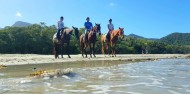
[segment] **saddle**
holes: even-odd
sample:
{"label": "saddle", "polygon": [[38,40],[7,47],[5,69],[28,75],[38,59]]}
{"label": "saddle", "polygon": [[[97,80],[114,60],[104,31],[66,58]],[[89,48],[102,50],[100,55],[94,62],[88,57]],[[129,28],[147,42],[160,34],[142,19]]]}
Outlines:
{"label": "saddle", "polygon": [[87,42],[85,41],[86,39],[85,34],[82,34],[82,35],[83,42]]}
{"label": "saddle", "polygon": [[58,32],[56,32],[53,37],[55,42],[58,44],[61,44],[61,41],[60,41],[59,42],[58,37],[60,37],[60,40],[63,38],[62,37],[63,34],[63,37],[66,36],[66,32],[65,29],[61,29],[59,32],[60,32],[58,35]]}
{"label": "saddle", "polygon": [[88,40],[88,36],[89,32],[87,33],[82,35],[83,39],[83,42],[87,42]]}

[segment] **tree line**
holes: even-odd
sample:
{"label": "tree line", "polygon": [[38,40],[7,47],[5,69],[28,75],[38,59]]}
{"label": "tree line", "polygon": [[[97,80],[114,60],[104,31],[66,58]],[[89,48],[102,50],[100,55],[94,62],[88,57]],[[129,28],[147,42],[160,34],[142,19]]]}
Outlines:
{"label": "tree line", "polygon": [[[5,27],[4,29],[0,30],[0,53],[11,54],[53,54],[53,45],[52,40],[53,36],[56,32],[56,26],[54,25],[50,26],[46,26],[43,22],[39,24],[34,24],[30,26],[24,27]],[[124,40],[121,40],[117,43],[116,48],[116,53],[119,54],[169,54],[183,54],[190,53],[190,46],[186,45],[178,45],[177,43],[174,45],[158,41],[149,40],[145,39],[140,39],[129,37],[125,37]],[[70,50],[71,54],[80,54],[80,47],[79,40],[76,40],[74,36],[72,36],[71,41],[71,45]],[[98,40],[96,44],[96,52],[97,54],[101,54],[101,47],[100,36],[98,36]],[[79,35],[80,35],[85,32],[84,28],[79,28]],[[65,45],[64,48],[65,49]],[[65,54],[65,50],[64,51]]]}

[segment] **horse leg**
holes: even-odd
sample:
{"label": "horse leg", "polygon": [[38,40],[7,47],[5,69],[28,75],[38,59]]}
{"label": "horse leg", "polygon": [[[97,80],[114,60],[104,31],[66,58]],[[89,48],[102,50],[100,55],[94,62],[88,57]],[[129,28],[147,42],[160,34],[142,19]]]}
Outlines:
{"label": "horse leg", "polygon": [[61,56],[63,59],[63,45],[65,45],[61,43],[61,48],[60,46],[61,50]]}
{"label": "horse leg", "polygon": [[53,42],[53,53],[56,60],[56,55],[55,48],[55,44]]}
{"label": "horse leg", "polygon": [[104,48],[104,43],[102,41],[102,53],[105,57]]}
{"label": "horse leg", "polygon": [[55,59],[57,58],[57,48],[55,43],[54,46],[54,50],[53,48]]}
{"label": "horse leg", "polygon": [[111,49],[112,53],[111,54],[113,58],[114,46],[113,48],[113,43],[111,43]]}
{"label": "horse leg", "polygon": [[90,53],[90,57],[92,58],[92,54],[91,56],[92,53],[92,50],[91,43],[89,43]]}
{"label": "horse leg", "polygon": [[84,44],[84,49],[83,49],[85,54],[86,54],[86,59],[87,57],[87,52],[86,52],[87,44]]}
{"label": "horse leg", "polygon": [[81,53],[83,58],[84,58],[83,54],[84,50],[84,45],[85,44],[81,43]]}
{"label": "horse leg", "polygon": [[116,50],[116,46],[114,44],[114,54],[116,58],[116,52],[115,54]]}
{"label": "horse leg", "polygon": [[96,57],[95,54],[95,48],[94,50],[95,46],[95,41],[93,44],[93,53],[94,57]]}
{"label": "horse leg", "polygon": [[109,56],[110,54],[109,53],[108,44],[107,42],[106,47],[106,52]]}
{"label": "horse leg", "polygon": [[69,58],[71,58],[69,52],[69,47],[70,43],[68,41],[67,43],[66,50]]}
{"label": "horse leg", "polygon": [[59,47],[57,43],[56,46],[56,57],[59,58],[59,48],[58,50]]}
{"label": "horse leg", "polygon": [[111,56],[112,52],[112,48],[111,44],[108,44],[108,55]]}

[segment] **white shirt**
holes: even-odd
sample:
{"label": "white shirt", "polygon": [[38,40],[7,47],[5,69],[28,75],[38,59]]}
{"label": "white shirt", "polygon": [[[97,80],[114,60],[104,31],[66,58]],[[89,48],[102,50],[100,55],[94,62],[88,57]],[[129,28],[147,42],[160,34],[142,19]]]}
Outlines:
{"label": "white shirt", "polygon": [[58,21],[58,29],[60,29],[64,28],[64,23],[62,21]]}
{"label": "white shirt", "polygon": [[114,30],[114,28],[113,24],[108,24],[108,28],[110,31]]}

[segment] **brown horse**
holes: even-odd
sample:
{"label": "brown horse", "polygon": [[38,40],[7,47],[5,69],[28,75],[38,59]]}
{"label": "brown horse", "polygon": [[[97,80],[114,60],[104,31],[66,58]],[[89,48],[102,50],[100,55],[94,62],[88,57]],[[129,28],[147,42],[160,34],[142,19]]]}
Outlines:
{"label": "brown horse", "polygon": [[120,28],[119,26],[119,29],[115,30],[112,31],[110,40],[105,41],[106,35],[102,35],[101,37],[102,49],[102,54],[105,54],[104,49],[104,43],[106,43],[106,49],[108,54],[110,55],[109,50],[108,52],[109,48],[110,47],[111,47],[112,53],[112,57],[114,57],[114,54],[116,58],[115,50],[115,46],[117,41],[119,37],[122,39],[124,38],[124,28]]}
{"label": "brown horse", "polygon": [[[95,25],[92,30],[88,33],[88,37],[87,41],[84,40],[85,36],[85,34],[82,34],[80,37],[81,52],[83,57],[85,57],[83,55],[85,52],[86,56],[87,59],[87,56],[86,48],[89,46],[90,50],[90,57],[92,57],[91,53],[92,54],[93,52],[94,57],[96,57],[95,55],[95,51],[94,47],[95,49],[95,44],[97,40],[96,39],[96,33],[100,33],[98,34],[101,35],[101,28],[100,24],[95,24]],[[91,45],[92,43],[92,47]]]}
{"label": "brown horse", "polygon": [[54,52],[55,58],[60,58],[58,57],[59,53],[59,48],[61,51],[61,55],[63,59],[63,47],[64,43],[68,44],[66,46],[66,51],[68,55],[69,58],[72,58],[70,56],[69,49],[71,36],[74,31],[75,35],[75,36],[78,41],[79,39],[79,32],[78,28],[72,26],[72,29],[64,29],[64,31],[61,31],[61,40],[59,43],[56,37],[56,32],[53,37],[53,41],[54,49],[53,48]]}

